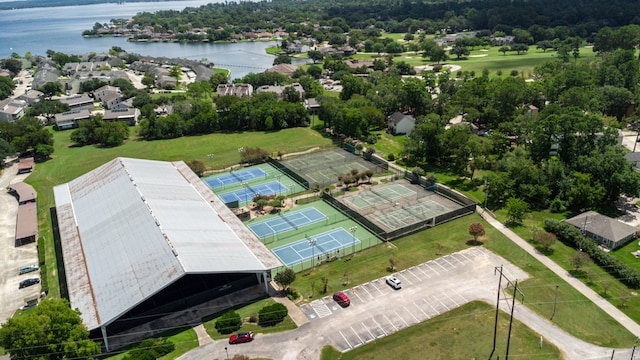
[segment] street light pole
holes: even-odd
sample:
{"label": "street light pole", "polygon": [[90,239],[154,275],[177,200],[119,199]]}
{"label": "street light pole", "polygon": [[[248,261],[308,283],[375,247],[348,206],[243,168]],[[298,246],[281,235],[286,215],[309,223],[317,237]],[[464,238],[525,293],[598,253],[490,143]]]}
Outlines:
{"label": "street light pole", "polygon": [[306,237],[310,247],[312,248],[312,269],[315,265],[315,251],[316,239],[314,238],[309,238],[308,235],[305,234],[305,238]]}
{"label": "street light pole", "polygon": [[248,183],[244,182],[242,182],[242,186],[244,187],[245,191],[244,190],[245,196],[245,201],[248,201],[248,197],[246,196],[248,196],[247,192],[248,188]]}
{"label": "street light pole", "polygon": [[225,345],[225,349],[224,347],[226,354],[226,359],[229,360],[228,349]]}
{"label": "street light pole", "polygon": [[357,226],[353,226],[349,228],[350,233],[351,231],[352,237],[352,255],[355,254],[355,233],[357,229]]}
{"label": "street light pole", "polygon": [[278,195],[281,195],[281,186],[280,182],[281,174],[277,174],[279,175],[276,175],[276,179],[278,183]]}
{"label": "street light pole", "polygon": [[210,154],[207,154],[208,159],[211,161],[212,167],[213,169],[213,161],[212,161],[214,157],[214,154],[212,153],[208,153]]}

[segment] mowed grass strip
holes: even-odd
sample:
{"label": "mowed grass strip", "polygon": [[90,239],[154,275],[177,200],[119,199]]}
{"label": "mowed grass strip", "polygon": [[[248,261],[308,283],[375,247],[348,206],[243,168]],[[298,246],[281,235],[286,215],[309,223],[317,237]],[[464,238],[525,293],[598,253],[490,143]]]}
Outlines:
{"label": "mowed grass strip", "polygon": [[[102,148],[94,146],[74,147],[69,138],[71,131],[53,131],[55,151],[49,161],[36,164],[34,172],[25,181],[32,185],[38,193],[39,236],[44,236],[44,249],[50,296],[60,297],[60,291],[58,285],[58,266],[53,241],[50,209],[55,206],[52,187],[67,182],[117,157],[127,157],[168,161],[183,161],[200,160],[209,168],[221,168],[236,164],[241,160],[237,149],[242,146],[259,147],[271,153],[277,152],[288,153],[307,150],[315,147],[331,148],[331,140],[308,128],[300,128],[288,129],[276,132],[255,132],[212,134],[200,136],[193,136],[167,140],[144,141],[136,139],[137,127],[130,128],[131,139],[120,146],[112,148]],[[206,155],[215,154],[211,160]]]}
{"label": "mowed grass strip", "polygon": [[[397,359],[483,359],[488,357],[492,350],[495,308],[486,303],[475,301],[424,322],[417,324],[344,353],[329,347],[324,348],[321,355],[321,360],[339,360],[362,359],[376,360]],[[540,336],[518,320],[514,320],[512,330],[509,355],[517,359],[562,359],[561,351],[545,341],[540,349]],[[499,313],[496,349],[493,358],[505,356],[509,321],[509,315],[503,312]]]}
{"label": "mowed grass strip", "polygon": [[466,242],[473,239],[468,233],[468,225],[473,222],[480,222],[484,224],[487,233],[482,240],[485,247],[508,260],[528,273],[532,277],[518,284],[525,294],[525,304],[544,318],[552,316],[556,286],[558,284],[558,301],[553,323],[573,335],[585,341],[603,346],[620,348],[633,346],[635,338],[630,332],[550,270],[487,223],[479,216],[474,214],[439,225],[435,227],[394,241],[390,244],[383,244],[360,252],[349,261],[338,261],[318,266],[314,270],[299,273],[292,287],[299,291],[308,301],[322,297],[322,278],[326,277],[329,281],[328,293],[347,288],[388,275],[389,259],[393,257],[398,271],[469,247]]}
{"label": "mowed grass strip", "polygon": [[[186,328],[182,329],[177,329],[160,335],[155,337],[166,338],[175,345],[175,349],[171,352],[157,359],[160,360],[168,360],[175,359],[184,354],[190,350],[199,346],[197,334],[193,328]],[[104,358],[106,360],[121,360],[130,354],[128,350],[115,355]]]}

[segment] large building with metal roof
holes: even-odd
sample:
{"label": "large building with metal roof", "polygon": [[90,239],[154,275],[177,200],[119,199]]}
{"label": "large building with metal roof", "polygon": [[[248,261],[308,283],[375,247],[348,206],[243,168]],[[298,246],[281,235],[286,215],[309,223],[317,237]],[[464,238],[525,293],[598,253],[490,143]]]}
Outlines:
{"label": "large building with metal roof", "polygon": [[117,158],[94,170],[67,183],[54,187],[57,224],[56,228],[62,251],[68,296],[72,307],[80,309],[83,322],[91,332],[102,337],[108,350],[110,336],[175,311],[179,311],[251,286],[264,286],[264,292],[268,291],[271,269],[281,266],[280,262],[242,223],[184,162],[167,162],[126,158]]}

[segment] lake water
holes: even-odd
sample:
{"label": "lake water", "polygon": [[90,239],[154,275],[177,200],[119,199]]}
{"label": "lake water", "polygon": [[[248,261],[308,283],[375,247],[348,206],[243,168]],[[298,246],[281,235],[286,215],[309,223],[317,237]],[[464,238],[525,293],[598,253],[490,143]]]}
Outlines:
{"label": "lake water", "polygon": [[111,4],[22,9],[0,11],[0,57],[9,57],[13,52],[23,55],[28,51],[34,54],[46,55],[47,49],[70,54],[80,54],[92,52],[101,53],[107,52],[112,46],[118,46],[131,53],[137,53],[142,55],[176,57],[200,60],[204,58],[214,62],[216,66],[230,69],[232,78],[241,77],[251,72],[261,72],[272,66],[274,56],[266,54],[265,49],[276,42],[247,42],[224,44],[139,43],[127,42],[125,38],[83,38],[81,35],[84,30],[91,29],[96,22],[106,23],[115,18],[129,18],[142,11],[152,12],[160,10],[181,10],[187,7],[196,7],[213,2],[220,2],[224,0],[192,0],[188,1],[177,1]]}

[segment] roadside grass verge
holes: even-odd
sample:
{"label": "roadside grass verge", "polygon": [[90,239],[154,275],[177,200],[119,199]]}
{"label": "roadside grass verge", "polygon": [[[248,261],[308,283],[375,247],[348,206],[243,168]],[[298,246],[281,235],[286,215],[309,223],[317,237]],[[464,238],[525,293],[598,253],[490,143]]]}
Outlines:
{"label": "roadside grass verge", "polygon": [[[136,139],[137,126],[130,128],[131,138],[122,145],[114,148],[102,148],[94,146],[74,147],[69,138],[71,131],[53,131],[55,151],[49,161],[36,164],[34,171],[26,180],[38,193],[39,236],[44,237],[44,248],[39,249],[44,252],[50,296],[60,297],[59,280],[59,269],[62,265],[56,259],[51,220],[50,209],[55,206],[52,187],[67,182],[117,157],[126,157],[172,161],[184,160],[186,162],[193,160],[201,160],[208,169],[224,168],[239,162],[238,147],[246,146],[263,148],[270,153],[280,152],[287,153],[307,150],[314,147],[329,148],[333,146],[331,140],[308,128],[296,128],[273,132],[222,133],[165,140],[145,141]],[[207,154],[214,154],[212,160],[208,159]]]}
{"label": "roadside grass verge", "polygon": [[281,332],[296,329],[297,327],[288,314],[283,321],[271,326],[261,326],[256,323],[247,322],[252,315],[256,315],[262,308],[276,303],[272,298],[266,298],[261,300],[244,305],[225,310],[222,312],[214,314],[204,319],[203,320],[205,328],[210,337],[215,340],[229,339],[230,334],[220,334],[215,327],[215,323],[222,314],[230,310],[236,311],[244,321],[242,327],[233,333],[252,331],[256,334],[263,334]]}
{"label": "roadside grass verge", "polygon": [[[347,288],[388,275],[389,258],[395,259],[397,271],[470,247],[465,243],[473,237],[468,234],[468,225],[473,222],[480,222],[484,224],[486,232],[483,242],[485,247],[508,260],[529,274],[532,277],[518,284],[525,293],[525,304],[544,318],[549,318],[553,312],[553,307],[556,285],[558,285],[558,306],[553,321],[556,325],[573,335],[587,342],[610,347],[631,347],[635,337],[612,318],[559,277],[484,221],[479,215],[473,214],[394,241],[392,245],[384,244],[362,251],[350,260],[344,259],[317,266],[314,270],[298,273],[295,281],[291,286],[301,293],[308,302],[326,295],[321,293],[323,276],[329,279],[329,293]],[[311,282],[315,284],[312,292]]]}
{"label": "roadside grass verge", "polygon": [[[329,346],[322,349],[321,359],[328,360],[368,359],[372,360],[433,358],[448,359],[477,359],[486,358],[492,351],[492,330],[495,319],[495,308],[483,302],[474,301],[421,323],[417,324],[344,353],[340,352]],[[540,348],[540,336],[518,320],[514,320],[512,330],[509,355],[515,358],[556,359],[562,358],[561,352],[553,345],[546,343]],[[499,317],[495,356],[499,357],[505,353],[508,331],[509,315],[501,311]]]}

